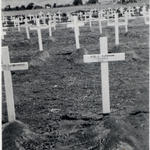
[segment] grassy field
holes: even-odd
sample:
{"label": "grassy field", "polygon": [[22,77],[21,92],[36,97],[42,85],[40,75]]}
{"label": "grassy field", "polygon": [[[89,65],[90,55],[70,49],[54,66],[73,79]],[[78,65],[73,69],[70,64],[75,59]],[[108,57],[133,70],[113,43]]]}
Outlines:
{"label": "grassy field", "polygon": [[139,5],[137,6],[141,6],[144,4],[142,3],[149,4],[149,0],[141,0],[143,1],[138,1],[138,3],[131,3],[124,5],[119,4],[115,4],[110,2],[99,4],[88,5],[78,6],[65,7],[59,8],[43,9],[31,10],[15,11],[4,11],[2,12],[2,16],[7,16],[22,15],[36,14],[40,12],[41,11],[45,13],[48,12],[54,13],[58,11],[67,12],[73,12],[79,10],[88,10],[96,8],[96,9],[100,9],[100,10],[104,8],[113,8],[124,7],[135,6]]}
{"label": "grassy field", "polygon": [[[103,35],[99,35],[98,25],[95,23],[91,31],[88,24],[80,30],[81,32],[80,39],[81,47],[80,51],[75,49],[74,32],[70,29],[59,29],[59,25],[53,34],[54,40],[49,39],[47,30],[43,30],[42,34],[44,47],[44,52],[40,53],[38,47],[37,33],[30,30],[31,38],[29,41],[26,37],[25,29],[21,27],[21,32],[18,32],[16,28],[9,28],[1,46],[8,46],[10,52],[11,62],[29,62],[29,70],[25,71],[18,71],[12,72],[14,94],[17,119],[27,125],[27,130],[21,131],[21,127],[14,124],[3,132],[3,150],[17,150],[22,147],[27,150],[116,150],[117,148],[120,150],[148,150],[148,58],[149,47],[148,44],[148,26],[144,24],[144,20],[142,18],[129,21],[129,32],[126,34],[124,28],[120,28],[120,46],[115,48],[114,28],[104,26],[103,31]],[[107,36],[108,40],[109,52],[119,53],[123,51],[126,55],[126,61],[109,63],[110,77],[110,82],[111,114],[108,116],[102,116],[102,108],[100,63],[84,64],[83,59],[84,50],[91,54],[99,53],[99,36]],[[6,104],[3,84],[3,120],[3,124],[7,122]],[[29,134],[25,137],[25,132]]]}

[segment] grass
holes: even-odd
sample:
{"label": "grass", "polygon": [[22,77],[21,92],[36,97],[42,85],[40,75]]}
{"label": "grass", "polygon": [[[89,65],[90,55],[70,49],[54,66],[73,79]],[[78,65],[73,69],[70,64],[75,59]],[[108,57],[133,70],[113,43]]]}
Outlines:
{"label": "grass", "polygon": [[[52,34],[56,41],[51,41],[48,37],[48,31],[43,29],[42,34],[44,48],[44,52],[39,53],[38,46],[37,33],[30,30],[31,38],[29,41],[26,37],[25,29],[22,28],[20,33],[16,28],[9,28],[6,36],[2,43],[3,46],[9,46],[11,62],[21,62],[25,61],[29,62],[29,70],[12,72],[16,112],[17,119],[29,126],[30,130],[44,138],[40,138],[40,140],[28,140],[21,145],[26,149],[40,150],[44,149],[63,150],[71,150],[76,149],[80,150],[95,149],[99,150],[114,149],[118,147],[126,149],[130,147],[137,150],[148,150],[148,66],[149,42],[148,25],[144,25],[144,18],[129,21],[129,32],[126,34],[124,28],[120,28],[120,44],[118,48],[115,47],[114,28],[108,27],[104,24],[103,35],[108,37],[108,44],[109,52],[119,53],[123,51],[126,55],[126,61],[114,62],[109,63],[110,92],[111,114],[108,116],[102,116],[101,78],[100,63],[83,64],[83,58],[84,50],[91,54],[99,53],[99,38],[100,36],[97,24],[94,24],[91,32],[88,24],[79,30],[81,31],[80,37],[81,49],[76,51],[75,47],[74,32],[70,29],[58,29]],[[3,94],[3,124],[7,122],[7,116],[5,98]],[[58,109],[59,111],[53,112],[52,109]],[[3,137],[8,138],[5,134]],[[5,143],[7,148],[7,142]]]}

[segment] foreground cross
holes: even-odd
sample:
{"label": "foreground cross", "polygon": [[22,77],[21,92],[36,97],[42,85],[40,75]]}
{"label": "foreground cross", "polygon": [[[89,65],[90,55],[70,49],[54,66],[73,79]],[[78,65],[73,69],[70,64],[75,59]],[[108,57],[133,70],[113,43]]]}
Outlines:
{"label": "foreground cross", "polygon": [[109,73],[108,62],[111,61],[118,61],[125,60],[125,54],[123,53],[110,53],[109,55],[108,50],[107,37],[101,37],[100,40],[100,48],[101,54],[85,55],[83,57],[85,63],[100,62],[101,62],[101,73],[102,89],[102,100],[103,114],[109,114],[110,112],[110,100],[109,83]]}
{"label": "foreground cross", "polygon": [[14,100],[13,93],[12,80],[11,71],[20,70],[27,70],[28,68],[28,64],[27,62],[19,63],[10,63],[10,59],[9,54],[8,47],[2,47],[2,70],[4,74],[4,80],[6,95],[7,108],[8,116],[8,121],[11,122],[15,121],[16,117],[15,116],[15,111]]}
{"label": "foreground cross", "polygon": [[78,17],[77,16],[73,16],[73,23],[69,23],[67,24],[67,28],[74,28],[75,38],[76,44],[76,48],[79,49],[80,49],[79,37],[80,33],[79,31],[79,27],[84,26],[84,23],[83,22],[79,22],[78,19]]}

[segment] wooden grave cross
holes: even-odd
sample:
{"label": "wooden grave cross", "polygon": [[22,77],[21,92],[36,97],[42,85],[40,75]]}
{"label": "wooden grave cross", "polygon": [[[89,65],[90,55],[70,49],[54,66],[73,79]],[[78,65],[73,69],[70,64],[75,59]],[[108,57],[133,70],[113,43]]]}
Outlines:
{"label": "wooden grave cross", "polygon": [[49,26],[49,36],[52,37],[52,27],[55,28],[55,25],[52,21],[50,16],[49,18],[48,24]]}
{"label": "wooden grave cross", "polygon": [[41,17],[40,15],[40,19],[41,19],[43,24],[46,25],[46,17],[44,13]]}
{"label": "wooden grave cross", "polygon": [[61,22],[61,14],[63,14],[59,11],[57,12],[58,16],[59,22]]}
{"label": "wooden grave cross", "polygon": [[89,14],[89,22],[90,28],[92,28],[92,24],[93,16],[92,18],[93,11],[91,10]]}
{"label": "wooden grave cross", "polygon": [[101,21],[104,21],[108,19],[105,18],[105,14],[104,10],[101,10],[97,13],[100,15],[101,19]]}
{"label": "wooden grave cross", "polygon": [[47,18],[50,18],[51,16],[50,12],[47,12],[46,14]]}
{"label": "wooden grave cross", "polygon": [[125,26],[125,32],[128,32],[128,17],[127,13],[125,13],[125,17],[124,19],[125,21],[123,22],[119,22],[118,15],[118,13],[115,13],[115,22],[112,22],[108,21],[107,24],[109,26],[115,26],[115,45],[117,45],[118,47],[119,43],[119,26]]}
{"label": "wooden grave cross", "polygon": [[20,23],[19,18],[13,18],[12,20],[14,23],[14,27],[18,27],[18,31],[20,32]]}
{"label": "wooden grave cross", "polygon": [[83,13],[81,11],[78,15],[78,16],[80,19],[80,21],[83,21]]}
{"label": "wooden grave cross", "polygon": [[6,16],[3,16],[2,19],[2,24],[3,22],[6,27],[8,25],[8,21]]}
{"label": "wooden grave cross", "polygon": [[150,25],[150,8],[147,13],[145,10],[144,17],[144,21],[146,25]]}
{"label": "wooden grave cross", "polygon": [[29,17],[29,20],[32,21],[32,19],[33,15],[31,14],[30,14],[26,17]]}
{"label": "wooden grave cross", "polygon": [[4,74],[4,80],[6,96],[7,107],[8,119],[9,122],[12,122],[16,120],[15,113],[14,98],[13,93],[12,78],[11,71],[23,70],[27,70],[28,68],[28,64],[27,62],[17,63],[10,63],[10,59],[9,54],[8,47],[2,47],[2,70]]}
{"label": "wooden grave cross", "polygon": [[16,20],[19,33],[20,31],[20,19],[18,17]]}
{"label": "wooden grave cross", "polygon": [[124,8],[122,7],[119,9],[121,14],[123,15],[124,13]]}
{"label": "wooden grave cross", "polygon": [[133,19],[137,18],[133,16],[134,14],[134,8],[131,8],[129,5],[128,12],[128,19],[131,19],[129,20]]}
{"label": "wooden grave cross", "polygon": [[[124,26],[125,28],[125,32],[128,32],[128,14],[129,13],[125,12],[125,16],[120,19],[125,21],[119,21],[118,14],[116,13],[115,12],[115,16],[116,24],[118,22],[118,26]],[[111,22],[113,21],[110,22],[109,18],[107,21],[107,25],[110,26],[115,26],[115,21]],[[118,21],[117,21],[117,20],[118,20]]]}
{"label": "wooden grave cross", "polygon": [[18,17],[16,20],[16,21],[18,29],[19,33],[20,31],[20,21]]}
{"label": "wooden grave cross", "polygon": [[68,21],[67,19],[68,22],[71,21],[72,18],[70,17],[72,17],[70,13],[67,13],[67,15]]}
{"label": "wooden grave cross", "polygon": [[97,62],[101,62],[101,77],[102,89],[101,87],[102,91],[102,100],[103,114],[109,114],[110,112],[110,100],[109,83],[109,69],[108,62],[113,61],[120,61],[125,60],[125,54],[123,53],[108,53],[108,48],[107,37],[101,37],[100,40],[100,54],[86,55],[83,56],[83,59],[84,63],[90,63]]}
{"label": "wooden grave cross", "polygon": [[6,31],[3,31],[7,29],[7,27],[2,27],[1,35],[1,39],[4,40],[4,36],[6,35]]}
{"label": "wooden grave cross", "polygon": [[142,10],[141,14],[144,16],[146,12],[146,7],[145,4],[142,8]]}
{"label": "wooden grave cross", "polygon": [[25,25],[24,25],[26,30],[27,38],[28,39],[30,39],[29,27],[30,25],[28,23],[28,19],[26,17],[25,19],[24,22],[25,20]]}
{"label": "wooden grave cross", "polygon": [[22,15],[21,17],[19,17],[20,22],[23,22],[24,18]]}
{"label": "wooden grave cross", "polygon": [[84,22],[79,22],[78,20],[78,16],[73,16],[73,23],[69,23],[67,24],[67,28],[74,28],[75,38],[76,44],[76,48],[79,49],[80,49],[79,37],[80,33],[79,28],[80,27],[84,26]]}
{"label": "wooden grave cross", "polygon": [[98,14],[99,29],[100,33],[101,35],[102,33],[102,15],[100,11]]}
{"label": "wooden grave cross", "polygon": [[34,27],[30,27],[30,30],[37,30],[38,37],[39,49],[40,51],[44,51],[43,50],[42,38],[41,29],[46,29],[50,27],[46,25],[47,26],[42,25],[41,27],[40,22],[38,18],[36,21],[36,26]]}
{"label": "wooden grave cross", "polygon": [[36,20],[38,19],[38,15],[34,15],[32,19],[35,24],[36,24]]}
{"label": "wooden grave cross", "polygon": [[11,20],[13,23],[15,28],[17,26],[17,22],[15,17],[12,17]]}
{"label": "wooden grave cross", "polygon": [[86,13],[88,12],[84,12],[83,16],[84,18],[84,22],[88,22],[87,21],[89,17],[90,16]]}
{"label": "wooden grave cross", "polygon": [[55,13],[54,13],[52,17],[52,21],[54,25],[54,30],[56,30],[56,17],[57,17]]}
{"label": "wooden grave cross", "polygon": [[1,39],[4,40],[4,35],[5,37],[6,33],[5,31],[2,31],[1,35]]}

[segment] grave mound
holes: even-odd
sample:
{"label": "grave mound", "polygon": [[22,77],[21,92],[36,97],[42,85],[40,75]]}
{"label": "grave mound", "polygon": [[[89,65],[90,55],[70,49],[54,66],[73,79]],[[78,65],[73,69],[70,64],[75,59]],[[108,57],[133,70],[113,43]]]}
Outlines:
{"label": "grave mound", "polygon": [[79,48],[81,49],[76,49],[76,50],[72,52],[71,57],[70,57],[72,62],[76,64],[83,64],[83,55],[87,54],[87,50],[84,48]]}
{"label": "grave mound", "polygon": [[45,63],[48,58],[50,58],[50,56],[48,52],[46,51],[41,51],[43,52],[38,52],[32,57],[30,63],[29,61],[29,66],[41,66]]}
{"label": "grave mound", "polygon": [[125,35],[125,36],[129,38],[142,38],[144,37],[140,34],[136,32],[132,31],[129,32],[123,34]]}
{"label": "grave mound", "polygon": [[9,123],[4,125],[2,133],[3,135],[3,140],[2,138],[3,144],[2,142],[3,146],[3,149],[8,150],[25,150],[26,145],[30,144],[30,143],[39,141],[40,140],[45,138],[43,137],[42,136],[31,131],[30,130],[25,124],[19,121],[14,121],[16,122]]}
{"label": "grave mound", "polygon": [[137,149],[135,150],[140,150],[141,148],[140,142],[137,140],[140,140],[136,137],[138,137],[137,133],[134,132],[132,125],[128,122],[124,122],[124,121],[111,116],[108,116],[104,121],[104,126],[105,128],[110,130],[109,134],[107,134],[107,138],[106,136],[103,143],[104,149],[119,150],[124,150],[122,149],[128,150],[132,150]]}
{"label": "grave mound", "polygon": [[49,37],[50,41],[55,42],[57,40],[53,37]]}

